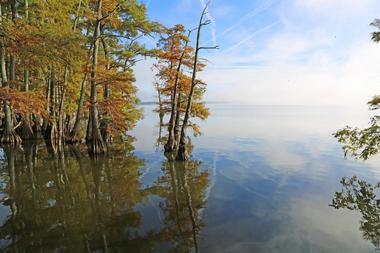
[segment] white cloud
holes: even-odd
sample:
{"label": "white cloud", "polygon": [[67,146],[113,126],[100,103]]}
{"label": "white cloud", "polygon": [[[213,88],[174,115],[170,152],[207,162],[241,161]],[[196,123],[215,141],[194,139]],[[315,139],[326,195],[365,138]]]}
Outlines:
{"label": "white cloud", "polygon": [[[378,67],[380,63],[380,45],[373,44],[370,40],[370,33],[373,29],[368,25],[380,12],[380,3],[376,0],[295,0],[279,2],[267,0],[247,14],[236,18],[236,23],[225,26],[217,36],[221,47],[225,49],[218,52],[210,52],[201,56],[208,58],[211,63],[208,68],[201,76],[209,84],[207,92],[207,99],[214,101],[231,101],[252,104],[364,104],[373,94],[380,94],[380,72]],[[151,62],[140,63],[137,69],[137,78],[143,100],[152,100],[154,96],[150,66]],[[260,17],[269,18],[265,21],[256,23],[254,27],[247,25],[246,21],[269,9],[272,11]],[[252,35],[252,31],[256,31],[273,23],[280,22],[281,24],[256,35]],[[226,46],[225,40],[234,41],[235,45]],[[181,0],[182,5],[190,4],[190,0]]]}
{"label": "white cloud", "polygon": [[[242,45],[233,48],[235,52],[222,52],[211,59],[213,65],[201,76],[209,83],[208,99],[213,101],[218,100],[240,102],[251,104],[365,104],[367,100],[375,94],[380,94],[380,73],[377,68],[380,63],[380,45],[373,44],[370,40],[368,21],[376,17],[371,14],[380,7],[372,0],[357,1],[347,0],[294,0],[293,4],[279,6],[278,15],[282,23],[282,29],[271,34],[264,33],[268,37],[263,48],[250,50]],[[349,23],[345,20],[352,18]]]}
{"label": "white cloud", "polygon": [[315,13],[328,12],[329,15],[331,15],[331,12],[336,13],[342,12],[349,13],[347,12],[354,13],[358,13],[362,9],[366,9],[370,5],[377,1],[375,0],[296,0],[295,5],[305,10],[315,12]]}
{"label": "white cloud", "polygon": [[207,93],[209,100],[214,100],[241,102],[249,104],[358,104],[364,104],[372,95],[380,93],[380,74],[378,67],[380,60],[380,47],[369,42],[356,45],[351,51],[345,63],[340,63],[330,59],[328,55],[318,52],[309,58],[310,61],[292,64],[271,64],[265,67],[255,67],[228,69],[211,68],[204,73],[203,77],[210,86]]}

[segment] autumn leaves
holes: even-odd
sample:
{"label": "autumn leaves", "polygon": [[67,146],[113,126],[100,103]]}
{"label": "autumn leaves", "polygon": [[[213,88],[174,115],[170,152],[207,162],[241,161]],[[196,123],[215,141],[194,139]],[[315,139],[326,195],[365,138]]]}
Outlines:
{"label": "autumn leaves", "polygon": [[[196,34],[196,46],[191,48],[190,33],[181,25],[166,29],[162,24],[148,20],[145,6],[134,0],[53,0],[48,2],[41,0],[28,1],[7,0],[0,3],[0,52],[1,78],[0,99],[2,103],[3,120],[0,142],[17,145],[23,140],[43,137],[49,141],[55,152],[61,152],[65,143],[77,143],[86,142],[92,155],[106,153],[109,145],[114,139],[130,130],[141,117],[141,113],[138,107],[133,67],[140,57],[154,57],[158,59],[156,67],[157,73],[158,90],[164,104],[159,113],[170,114],[169,135],[166,151],[174,151],[184,158],[186,142],[186,128],[192,128],[197,135],[200,129],[190,118],[197,117],[203,119],[207,118],[208,111],[203,100],[206,85],[197,78],[197,73],[205,67],[199,59],[199,52],[203,49],[212,49],[199,46],[202,27],[210,23],[203,20],[208,8],[204,9],[197,28],[192,31]],[[147,48],[143,42],[145,35],[157,38],[157,34],[160,38],[157,48]]]}

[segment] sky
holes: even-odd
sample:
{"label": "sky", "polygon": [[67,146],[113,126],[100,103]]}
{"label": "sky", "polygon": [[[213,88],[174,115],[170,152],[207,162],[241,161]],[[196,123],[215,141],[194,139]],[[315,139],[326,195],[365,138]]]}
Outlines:
{"label": "sky", "polygon": [[[206,100],[212,102],[226,102],[240,104],[263,105],[354,105],[365,104],[371,97],[380,93],[380,44],[376,44],[371,41],[371,33],[376,29],[369,25],[375,18],[380,18],[380,0],[211,0],[207,17],[213,22],[202,32],[202,45],[218,45],[220,50],[202,51],[201,57],[208,60],[206,70],[199,75],[207,84]],[[180,23],[189,28],[195,28],[206,0],[144,0],[147,6],[150,19],[158,21],[169,27]],[[152,59],[147,59],[136,66],[136,77],[141,101],[155,101],[155,92],[153,86]]]}

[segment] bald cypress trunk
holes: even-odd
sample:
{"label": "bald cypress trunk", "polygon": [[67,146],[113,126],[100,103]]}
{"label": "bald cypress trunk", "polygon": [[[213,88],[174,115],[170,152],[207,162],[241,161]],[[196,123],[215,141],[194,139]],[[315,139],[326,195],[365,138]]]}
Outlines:
{"label": "bald cypress trunk", "polygon": [[[180,74],[182,66],[183,59],[186,53],[187,46],[188,44],[188,40],[186,40],[183,51],[180,56],[179,60],[178,61],[178,65],[176,69],[176,73],[174,85],[173,96],[171,107],[171,115],[169,125],[170,123],[169,130],[169,137],[166,145],[165,146],[165,151],[168,152],[172,152],[176,150],[178,145],[177,146],[178,141],[177,139],[176,128],[179,121],[179,110],[180,110],[178,102],[180,98],[179,87]],[[187,36],[190,36],[190,32],[189,35]]]}
{"label": "bald cypress trunk", "polygon": [[64,78],[63,85],[61,89],[60,99],[59,100],[58,119],[58,147],[60,151],[62,151],[64,142],[65,134],[64,115],[63,110],[65,97],[67,84],[68,80],[68,67],[65,67],[64,74]]}
{"label": "bald cypress trunk", "polygon": [[[74,143],[82,141],[81,140],[79,136],[79,133],[82,126],[83,113],[84,103],[86,92],[88,75],[86,71],[83,77],[81,87],[80,96],[76,113],[75,119],[74,126],[70,133],[67,141],[70,143]],[[73,31],[75,31],[77,27],[79,17],[79,13],[82,5],[82,0],[79,0],[76,16],[73,26]],[[91,54],[92,44],[89,51],[88,52],[88,61]],[[89,34],[89,27],[87,27],[87,31],[86,36],[90,35]],[[86,66],[87,68],[87,64],[86,62]]]}
{"label": "bald cypress trunk", "polygon": [[99,40],[101,20],[102,12],[102,0],[98,0],[98,4],[97,9],[98,16],[96,21],[93,39],[92,63],[91,78],[90,85],[91,83],[91,89],[90,102],[88,127],[87,136],[87,140],[89,149],[89,153],[93,155],[104,153],[108,150],[102,137],[99,126],[98,114],[97,101],[96,80],[97,76],[98,56],[99,46]]}
{"label": "bald cypress trunk", "polygon": [[187,104],[184,118],[181,131],[179,142],[178,150],[176,160],[183,161],[188,160],[190,156],[190,155],[186,148],[186,129],[188,126],[189,119],[190,117],[190,113],[192,109],[192,106],[194,91],[196,84],[196,78],[198,63],[198,55],[201,47],[200,46],[200,38],[202,26],[204,25],[203,20],[203,18],[206,12],[206,8],[204,8],[198,25],[197,34],[195,53],[193,67],[192,76],[191,87],[187,100]]}
{"label": "bald cypress trunk", "polygon": [[[29,90],[29,69],[26,67],[25,66],[24,73],[24,88],[27,93]],[[28,23],[29,23],[29,0],[24,0],[25,8],[25,18]]]}
{"label": "bald cypress trunk", "polygon": [[182,98],[181,93],[178,94],[177,105],[176,120],[174,128],[175,142],[175,150],[178,150],[180,138],[181,131],[180,119],[181,121],[181,109],[180,111],[181,104],[181,100]]}
{"label": "bald cypress trunk", "polygon": [[[33,131],[31,124],[31,114],[28,113],[22,117],[22,122],[20,126],[17,130],[17,133],[20,135],[21,139],[26,140],[33,139],[36,137]],[[24,91],[27,92],[29,91],[29,72],[26,68],[24,71]]]}
{"label": "bald cypress trunk", "polygon": [[[21,125],[20,126],[17,131],[20,136],[23,140],[27,139],[31,139],[35,138],[32,127],[31,126],[31,114],[28,114],[23,116]],[[29,76],[29,70],[25,66],[24,71],[24,91],[27,92],[29,91],[29,83],[30,85]],[[28,0],[24,0],[25,8],[25,18],[28,23],[29,21],[29,2]]]}
{"label": "bald cypress trunk", "polygon": [[50,120],[47,125],[47,127],[45,133],[45,139],[50,140],[50,143],[52,148],[55,154],[57,151],[58,144],[58,140],[57,117],[56,107],[57,101],[57,83],[55,66],[51,66],[50,78],[49,83],[49,102],[50,108],[49,106],[50,114]]}
{"label": "bald cypress trunk", "polygon": [[80,96],[78,104],[77,112],[76,113],[74,126],[70,134],[69,140],[67,140],[71,143],[81,142],[79,135],[80,130],[82,126],[83,114],[84,103],[86,90],[87,82],[87,74],[86,72],[82,81],[81,87]]}
{"label": "bald cypress trunk", "polygon": [[[110,136],[109,128],[108,117],[107,113],[104,113],[103,115],[103,119],[100,124],[101,136],[102,134],[103,139],[106,143],[110,143],[112,138],[111,134]],[[110,58],[108,48],[104,38],[102,38],[102,44],[106,60],[107,64],[106,65],[106,70],[110,70]],[[110,88],[108,83],[105,83],[104,86],[103,96],[105,101],[108,101],[110,97]]]}
{"label": "bald cypress trunk", "polygon": [[[3,109],[5,117],[3,127],[3,132],[0,141],[2,143],[7,143],[17,145],[21,143],[21,139],[15,131],[14,129],[13,118],[11,107],[8,101],[3,101]],[[7,75],[5,57],[6,53],[3,44],[0,44],[0,61],[1,67],[2,87],[9,88],[8,76]],[[11,66],[11,75],[10,73],[11,78],[14,78],[14,67]],[[15,15],[15,10],[12,4],[12,17],[16,16]],[[1,5],[0,6],[0,20],[2,20],[2,16]],[[11,79],[12,82],[15,79]],[[13,5],[15,3],[12,1]],[[14,62],[14,57],[13,60]]]}

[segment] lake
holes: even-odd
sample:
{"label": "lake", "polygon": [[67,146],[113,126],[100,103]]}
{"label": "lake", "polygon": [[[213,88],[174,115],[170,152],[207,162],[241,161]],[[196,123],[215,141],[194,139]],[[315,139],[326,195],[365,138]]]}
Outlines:
{"label": "lake", "polygon": [[89,158],[84,147],[67,146],[64,156],[53,157],[43,142],[25,142],[22,148],[2,147],[0,154],[0,249],[4,252],[206,252],[214,253],[275,252],[285,253],[308,252],[312,253],[375,252],[376,248],[360,226],[362,217],[360,213],[343,209],[337,210],[329,206],[336,192],[342,189],[341,178],[355,175],[371,183],[380,182],[380,163],[377,157],[365,162],[344,158],[341,146],[331,134],[345,125],[366,126],[372,113],[365,107],[322,106],[249,106],[226,104],[211,104],[209,120],[199,122],[203,134],[197,138],[192,137],[193,153],[190,161],[179,163],[167,162],[161,146],[156,144],[159,133],[159,116],[153,112],[154,105],[144,105],[144,119],[140,121],[124,143],[115,144],[111,153],[107,156],[94,159]]}

